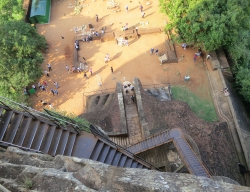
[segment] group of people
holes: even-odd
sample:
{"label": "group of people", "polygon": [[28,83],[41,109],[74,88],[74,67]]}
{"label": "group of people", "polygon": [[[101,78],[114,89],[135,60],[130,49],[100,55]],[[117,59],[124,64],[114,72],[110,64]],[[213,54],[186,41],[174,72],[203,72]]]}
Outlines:
{"label": "group of people", "polygon": [[150,54],[156,53],[154,54],[157,55],[159,54],[159,50],[156,48],[157,49],[151,48],[150,50]]}
{"label": "group of people", "polygon": [[125,31],[128,30],[128,23],[126,23],[126,25],[121,27],[121,31]]}
{"label": "group of people", "polygon": [[88,42],[92,41],[92,36],[90,35],[86,36],[83,36],[82,39],[83,42]]}

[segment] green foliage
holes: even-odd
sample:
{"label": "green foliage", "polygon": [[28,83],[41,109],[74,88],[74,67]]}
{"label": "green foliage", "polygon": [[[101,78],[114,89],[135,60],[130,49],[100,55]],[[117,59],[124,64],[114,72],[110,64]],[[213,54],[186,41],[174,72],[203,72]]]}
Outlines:
{"label": "green foliage", "polygon": [[233,71],[236,77],[240,92],[242,94],[246,101],[250,102],[250,99],[248,91],[249,85],[246,77],[250,77],[246,72],[250,67],[250,1],[248,0],[204,0],[200,1],[196,0],[159,0],[160,2],[161,12],[166,13],[170,19],[170,23],[165,28],[166,31],[173,30],[173,38],[179,42],[185,42],[188,44],[200,47],[207,51],[212,51],[222,47],[228,52],[234,64]]}
{"label": "green foliage", "polygon": [[28,190],[32,188],[33,184],[32,179],[25,176],[24,179],[23,183],[22,184],[24,188],[28,189]]}
{"label": "green foliage", "polygon": [[245,41],[244,38],[249,31],[250,27],[249,25],[250,17],[249,11],[250,9],[249,0],[241,0],[240,2],[237,0],[205,0],[201,1],[193,0],[176,0],[172,1],[166,0],[160,0],[161,11],[167,14],[171,20],[169,24],[166,26],[166,30],[174,30],[177,35],[176,39],[180,42],[184,42],[201,47],[207,51],[215,50],[222,46],[237,46],[240,51],[243,46]]}
{"label": "green foliage", "polygon": [[214,106],[212,100],[208,101],[201,98],[200,98],[191,92],[186,88],[181,86],[174,86],[173,85],[172,90],[173,99],[178,100],[180,100],[187,103],[195,114],[200,118],[205,120],[209,122],[218,121],[218,120]]}
{"label": "green foliage", "polygon": [[[59,111],[54,109],[52,110],[47,110],[47,108],[45,112],[50,115],[63,120],[68,122],[71,123],[78,125],[81,130],[86,132],[90,132],[90,124],[87,120],[77,116],[76,115],[72,113],[68,113],[67,111]],[[64,121],[60,122],[62,125],[66,125]]]}
{"label": "green foliage", "polygon": [[34,27],[22,21],[9,21],[1,24],[0,31],[0,72],[1,73],[0,80],[0,95],[4,96],[11,99],[18,101],[22,101],[23,88],[27,86],[41,76],[42,72],[40,68],[40,64],[44,61],[41,51],[45,49],[46,45],[46,41],[45,38],[37,33]]}
{"label": "green foliage", "polygon": [[24,18],[24,10],[22,6],[23,0],[1,0],[0,3],[0,23],[8,22],[9,21],[20,20]]}
{"label": "green foliage", "polygon": [[246,101],[250,101],[250,70],[246,68],[240,67],[242,68],[239,68],[236,78],[236,82],[240,87],[240,94],[243,95]]}

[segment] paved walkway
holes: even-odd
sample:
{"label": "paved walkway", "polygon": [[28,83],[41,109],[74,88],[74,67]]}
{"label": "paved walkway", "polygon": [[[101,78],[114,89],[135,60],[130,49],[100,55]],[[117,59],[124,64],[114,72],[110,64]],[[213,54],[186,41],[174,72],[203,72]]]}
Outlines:
{"label": "paved walkway", "polygon": [[[243,132],[239,128],[237,122],[235,122],[235,112],[231,110],[232,106],[231,97],[232,97],[231,93],[229,97],[225,97],[221,90],[227,86],[225,83],[224,78],[222,74],[221,69],[215,70],[213,71],[208,69],[210,67],[208,66],[207,66],[207,74],[210,81],[211,88],[215,106],[217,110],[219,116],[226,121],[227,121],[229,129],[233,138],[240,162],[246,165],[247,161],[244,154],[244,151],[246,155],[246,152],[250,154],[250,152],[243,143],[243,145],[242,146],[242,141],[239,135]],[[230,88],[228,92],[231,92]],[[209,64],[207,61],[207,65],[210,65]]]}
{"label": "paved walkway", "polygon": [[141,129],[139,119],[137,108],[135,103],[131,100],[130,95],[126,95],[124,92],[124,102],[126,117],[128,133],[128,137],[120,136],[110,137],[111,140],[121,146],[126,147],[134,144],[139,142],[139,141],[143,140],[142,132]]}
{"label": "paved walkway", "polygon": [[134,144],[142,140],[143,139],[139,119],[137,108],[135,103],[131,100],[130,95],[124,95],[124,100],[125,108],[127,123],[128,128],[129,140],[130,145]]}

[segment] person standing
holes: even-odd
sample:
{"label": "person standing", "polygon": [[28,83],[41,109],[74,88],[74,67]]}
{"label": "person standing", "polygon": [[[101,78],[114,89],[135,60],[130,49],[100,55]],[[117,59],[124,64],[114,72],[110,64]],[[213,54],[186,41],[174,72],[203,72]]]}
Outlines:
{"label": "person standing", "polygon": [[36,92],[36,86],[34,85],[32,85],[32,87]]}
{"label": "person standing", "polygon": [[155,55],[158,55],[159,50],[157,48],[155,51]]}
{"label": "person standing", "polygon": [[41,89],[41,85],[39,81],[37,85],[39,89]]}
{"label": "person standing", "polygon": [[132,94],[131,96],[131,99],[134,103],[135,99],[135,98]]}
{"label": "person standing", "polygon": [[142,14],[142,18],[144,18],[145,14],[145,12],[141,12]]}
{"label": "person standing", "polygon": [[42,100],[39,101],[43,104],[41,105],[47,105],[47,102],[46,102]]}
{"label": "person standing", "polygon": [[189,81],[190,80],[190,76],[188,75],[187,74],[184,78],[184,81]]}
{"label": "person standing", "polygon": [[45,70],[44,69],[44,73],[48,78],[49,76],[49,72]]}
{"label": "person standing", "polygon": [[210,59],[211,57],[212,56],[208,54],[206,57],[206,60]]}
{"label": "person standing", "polygon": [[48,104],[50,108],[53,108],[53,105],[50,103]]}
{"label": "person standing", "polygon": [[113,73],[113,67],[111,67],[111,73]]}
{"label": "person standing", "polygon": [[88,79],[88,77],[85,71],[84,73],[84,78]]}
{"label": "person standing", "polygon": [[89,71],[92,77],[92,68],[90,68]]}
{"label": "person standing", "polygon": [[57,88],[56,90],[55,88],[54,92],[58,97],[59,94]]}
{"label": "person standing", "polygon": [[54,84],[57,90],[59,87],[60,87],[58,83],[56,82],[54,82]]}
{"label": "person standing", "polygon": [[51,64],[48,63],[47,65],[49,72],[53,70],[52,69]]}
{"label": "person standing", "polygon": [[140,7],[141,12],[143,12],[143,6],[141,4]]}
{"label": "person standing", "polygon": [[42,91],[46,92],[46,90],[45,86],[42,85],[41,87]]}
{"label": "person standing", "polygon": [[108,53],[107,52],[106,57],[108,60],[109,61],[110,61],[110,57]]}
{"label": "person standing", "polygon": [[128,5],[126,5],[125,7],[127,14],[128,12]]}
{"label": "person standing", "polygon": [[96,13],[96,22],[98,22],[98,15]]}
{"label": "person standing", "polygon": [[48,87],[48,85],[46,81],[43,81],[44,86],[47,87]]}
{"label": "person standing", "polygon": [[150,50],[150,54],[153,54],[154,52],[154,48],[151,48]]}
{"label": "person standing", "polygon": [[69,67],[66,65],[66,69],[68,72],[69,74],[70,72]]}
{"label": "person standing", "polygon": [[197,54],[195,54],[194,57],[194,62],[196,62],[197,56]]}
{"label": "person standing", "polygon": [[54,97],[54,90],[52,89],[50,89],[50,91],[53,95]]}

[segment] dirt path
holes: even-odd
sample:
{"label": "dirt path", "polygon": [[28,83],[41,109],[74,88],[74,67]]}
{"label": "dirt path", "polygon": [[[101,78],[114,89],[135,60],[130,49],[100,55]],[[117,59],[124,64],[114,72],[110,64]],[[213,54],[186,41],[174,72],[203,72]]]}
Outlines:
{"label": "dirt path", "polygon": [[[50,77],[41,77],[40,82],[46,81],[48,84],[48,90],[54,87],[53,82],[58,82],[60,86],[59,90],[59,96],[54,96],[48,91],[47,93],[39,91],[38,97],[32,96],[33,107],[39,110],[43,110],[39,100],[44,100],[53,104],[54,108],[72,113],[78,115],[84,113],[83,93],[111,88],[115,88],[116,82],[125,80],[132,81],[134,77],[138,77],[144,85],[165,83],[169,83],[173,85],[183,85],[187,86],[194,92],[202,97],[210,99],[208,85],[203,67],[198,60],[195,64],[193,61],[193,55],[196,50],[189,49],[183,50],[178,44],[176,47],[178,58],[184,54],[184,59],[178,63],[160,65],[157,55],[149,55],[150,48],[158,48],[160,53],[165,51],[164,43],[166,36],[162,33],[143,36],[138,39],[129,39],[129,46],[123,47],[116,45],[114,41],[103,42],[95,41],[89,43],[81,42],[79,55],[86,58],[89,67],[94,71],[92,77],[88,72],[89,79],[83,78],[83,74],[72,73],[68,75],[65,65],[71,66],[73,61],[74,38],[75,34],[72,28],[92,23],[95,29],[99,31],[104,26],[106,26],[106,32],[115,31],[120,30],[121,26],[128,22],[128,27],[137,26],[140,28],[145,27],[151,28],[164,26],[167,19],[159,10],[158,3],[151,1],[151,5],[146,5],[146,1],[141,1],[145,14],[145,18],[141,19],[141,13],[139,9],[139,1],[132,1],[128,2],[129,11],[127,14],[125,8],[126,3],[120,0],[116,1],[120,4],[121,12],[115,12],[111,9],[106,9],[108,2],[99,0],[94,1],[86,0],[82,5],[86,5],[78,16],[73,16],[73,8],[69,8],[74,0],[64,1],[52,0],[51,23],[44,25],[37,25],[37,29],[39,33],[45,36],[49,44],[49,53],[45,55],[45,60],[41,68],[46,69],[46,64],[51,63],[53,71],[50,73]],[[107,53],[111,56],[111,60],[106,66],[103,59]],[[183,81],[184,75],[190,75],[191,80],[188,84]],[[99,14],[99,21],[95,22],[95,14]],[[112,66],[115,72],[112,74],[110,68]],[[102,86],[98,86],[98,82],[102,82]],[[144,26],[139,23],[144,22]],[[61,36],[65,37],[62,40]]]}

